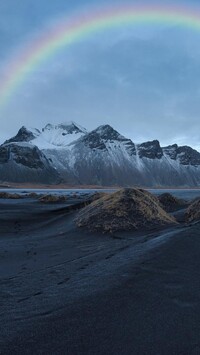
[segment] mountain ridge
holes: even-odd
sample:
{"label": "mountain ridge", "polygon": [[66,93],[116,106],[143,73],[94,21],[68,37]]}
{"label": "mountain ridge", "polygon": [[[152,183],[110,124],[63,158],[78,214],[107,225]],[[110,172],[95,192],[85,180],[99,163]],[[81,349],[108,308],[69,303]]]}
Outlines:
{"label": "mountain ridge", "polygon": [[[134,143],[131,139],[125,137],[108,124],[102,125],[91,131],[89,131],[72,121],[54,125],[49,123],[43,129],[21,127],[16,135],[3,143],[0,147],[0,181],[4,175],[4,181],[9,166],[15,165],[19,183],[20,177],[20,171],[22,167],[28,169],[27,173],[23,172],[24,176],[22,180],[30,178],[31,169],[41,169],[48,182],[52,180],[48,174],[52,175],[49,170],[54,171],[53,175],[56,181],[80,185],[101,185],[112,186],[116,185],[127,186],[174,186],[195,187],[200,186],[200,153],[196,150],[188,146],[178,146],[176,143],[162,148],[158,139],[138,144]],[[33,147],[37,148],[40,157],[37,164],[33,167],[32,163],[27,164],[28,158]],[[26,145],[27,152],[24,145],[23,154],[27,157],[26,166],[20,157],[21,151],[19,148],[22,144]],[[39,162],[40,158],[44,162],[43,167]],[[8,177],[7,181],[10,181],[10,173],[7,173]],[[10,157],[7,161],[4,156]],[[9,151],[14,153],[9,155]]]}

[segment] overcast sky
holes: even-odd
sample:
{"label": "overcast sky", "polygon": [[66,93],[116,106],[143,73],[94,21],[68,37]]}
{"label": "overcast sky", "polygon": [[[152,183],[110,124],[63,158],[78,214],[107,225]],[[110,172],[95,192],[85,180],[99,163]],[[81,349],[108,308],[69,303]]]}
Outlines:
{"label": "overcast sky", "polygon": [[[200,33],[191,29],[179,28],[175,26],[142,25],[136,27],[128,26],[92,34],[83,40],[59,51],[31,72],[0,112],[0,143],[17,132],[22,125],[41,128],[48,123],[59,123],[73,120],[90,130],[100,125],[107,123],[135,142],[159,139],[162,145],[174,143],[190,145],[200,150]],[[0,0],[0,80],[3,74],[6,62],[13,53],[37,33],[50,26],[66,13],[66,18],[76,11],[85,11],[95,7],[95,3],[99,5],[99,1],[59,0]],[[196,2],[191,1],[185,2],[192,6]],[[118,2],[124,4],[124,0]]]}

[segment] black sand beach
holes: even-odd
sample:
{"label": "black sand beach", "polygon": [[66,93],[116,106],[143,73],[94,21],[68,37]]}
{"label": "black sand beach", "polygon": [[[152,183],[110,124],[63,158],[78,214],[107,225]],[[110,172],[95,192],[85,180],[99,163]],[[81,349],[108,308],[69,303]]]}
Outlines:
{"label": "black sand beach", "polygon": [[[100,354],[200,354],[200,237],[200,224],[178,226],[167,230],[135,233],[95,234],[76,228],[73,221],[77,214],[76,210],[69,212],[65,204],[43,204],[33,199],[21,199],[17,200],[0,200],[0,317],[0,354],[81,354],[85,355]],[[80,203],[80,199],[70,198],[66,204]]]}

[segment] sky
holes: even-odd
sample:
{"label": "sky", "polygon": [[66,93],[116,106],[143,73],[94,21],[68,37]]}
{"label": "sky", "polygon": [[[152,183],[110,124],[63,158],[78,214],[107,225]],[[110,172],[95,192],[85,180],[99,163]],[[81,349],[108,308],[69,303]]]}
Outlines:
{"label": "sky", "polygon": [[[110,30],[106,30],[94,33],[69,47],[60,49],[57,53],[32,70],[26,78],[13,93],[5,105],[0,108],[0,143],[16,134],[21,126],[42,128],[48,123],[55,124],[70,121],[74,121],[90,130],[94,129],[99,125],[108,124],[136,143],[158,139],[162,146],[175,143],[182,145],[189,145],[200,151],[200,31],[172,26],[152,25],[124,26]],[[64,15],[67,19],[77,13],[88,12],[100,6],[105,6],[104,1],[62,0],[17,0],[14,7],[13,0],[0,0],[0,81],[2,80],[7,62],[37,35],[54,26]],[[184,1],[184,4],[198,7],[198,1]],[[118,4],[124,4],[124,0],[118,0]],[[110,0],[109,5],[116,4]],[[139,1],[128,1],[133,4]],[[183,4],[183,0],[176,3]]]}

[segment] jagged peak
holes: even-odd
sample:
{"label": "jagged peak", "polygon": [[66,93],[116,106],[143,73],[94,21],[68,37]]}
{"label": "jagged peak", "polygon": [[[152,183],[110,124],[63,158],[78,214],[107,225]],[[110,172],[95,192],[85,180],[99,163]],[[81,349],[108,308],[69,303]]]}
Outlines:
{"label": "jagged peak", "polygon": [[155,139],[151,141],[147,141],[140,144],[137,145],[139,146],[156,146],[160,147],[160,142],[156,139]]}
{"label": "jagged peak", "polygon": [[175,150],[176,151],[179,153],[180,152],[188,151],[193,152],[199,154],[200,154],[200,152],[197,150],[187,145],[179,146],[177,144],[174,144],[167,146],[161,148],[165,151]]}
{"label": "jagged peak", "polygon": [[58,130],[60,129],[64,131],[65,131],[70,134],[75,133],[87,133],[87,131],[86,129],[75,122],[73,121],[69,121],[67,122],[63,122],[59,124],[54,125],[49,123],[42,129],[43,132],[48,131],[54,130]]}
{"label": "jagged peak", "polygon": [[112,126],[108,124],[103,124],[105,125],[101,125],[97,127],[94,131],[98,132],[102,133],[100,132],[110,131],[114,131],[118,133]]}
{"label": "jagged peak", "polygon": [[27,127],[23,126],[27,131],[32,133],[37,136],[41,134],[41,131],[37,128],[31,127]]}
{"label": "jagged peak", "polygon": [[174,144],[162,147],[162,149],[177,149],[178,147],[178,145],[176,143]]}
{"label": "jagged peak", "polygon": [[139,157],[141,158],[145,157],[143,158],[156,159],[154,158],[161,159],[163,155],[162,147],[161,149],[160,142],[157,140],[151,140],[153,141],[148,141],[137,145],[137,148],[139,152]]}
{"label": "jagged peak", "polygon": [[120,139],[125,139],[125,137],[123,136],[111,126],[109,124],[105,124],[98,127],[90,133],[97,133],[101,138],[106,140],[113,139],[117,140]]}
{"label": "jagged peak", "polygon": [[99,130],[105,130],[109,129],[114,130],[114,129],[111,125],[107,124],[103,124],[105,125],[101,125],[96,128],[97,132]]}
{"label": "jagged peak", "polygon": [[26,133],[24,132],[31,133],[29,132],[33,133],[34,129],[35,130],[37,129],[27,127],[23,125],[20,129],[19,129],[17,134],[21,132],[24,133],[22,132]]}
{"label": "jagged peak", "polygon": [[13,137],[10,139],[5,141],[4,144],[6,144],[14,142],[30,142],[30,141],[35,139],[40,133],[41,132],[37,129],[33,128],[28,128],[24,126],[22,126],[19,130],[17,134]]}

